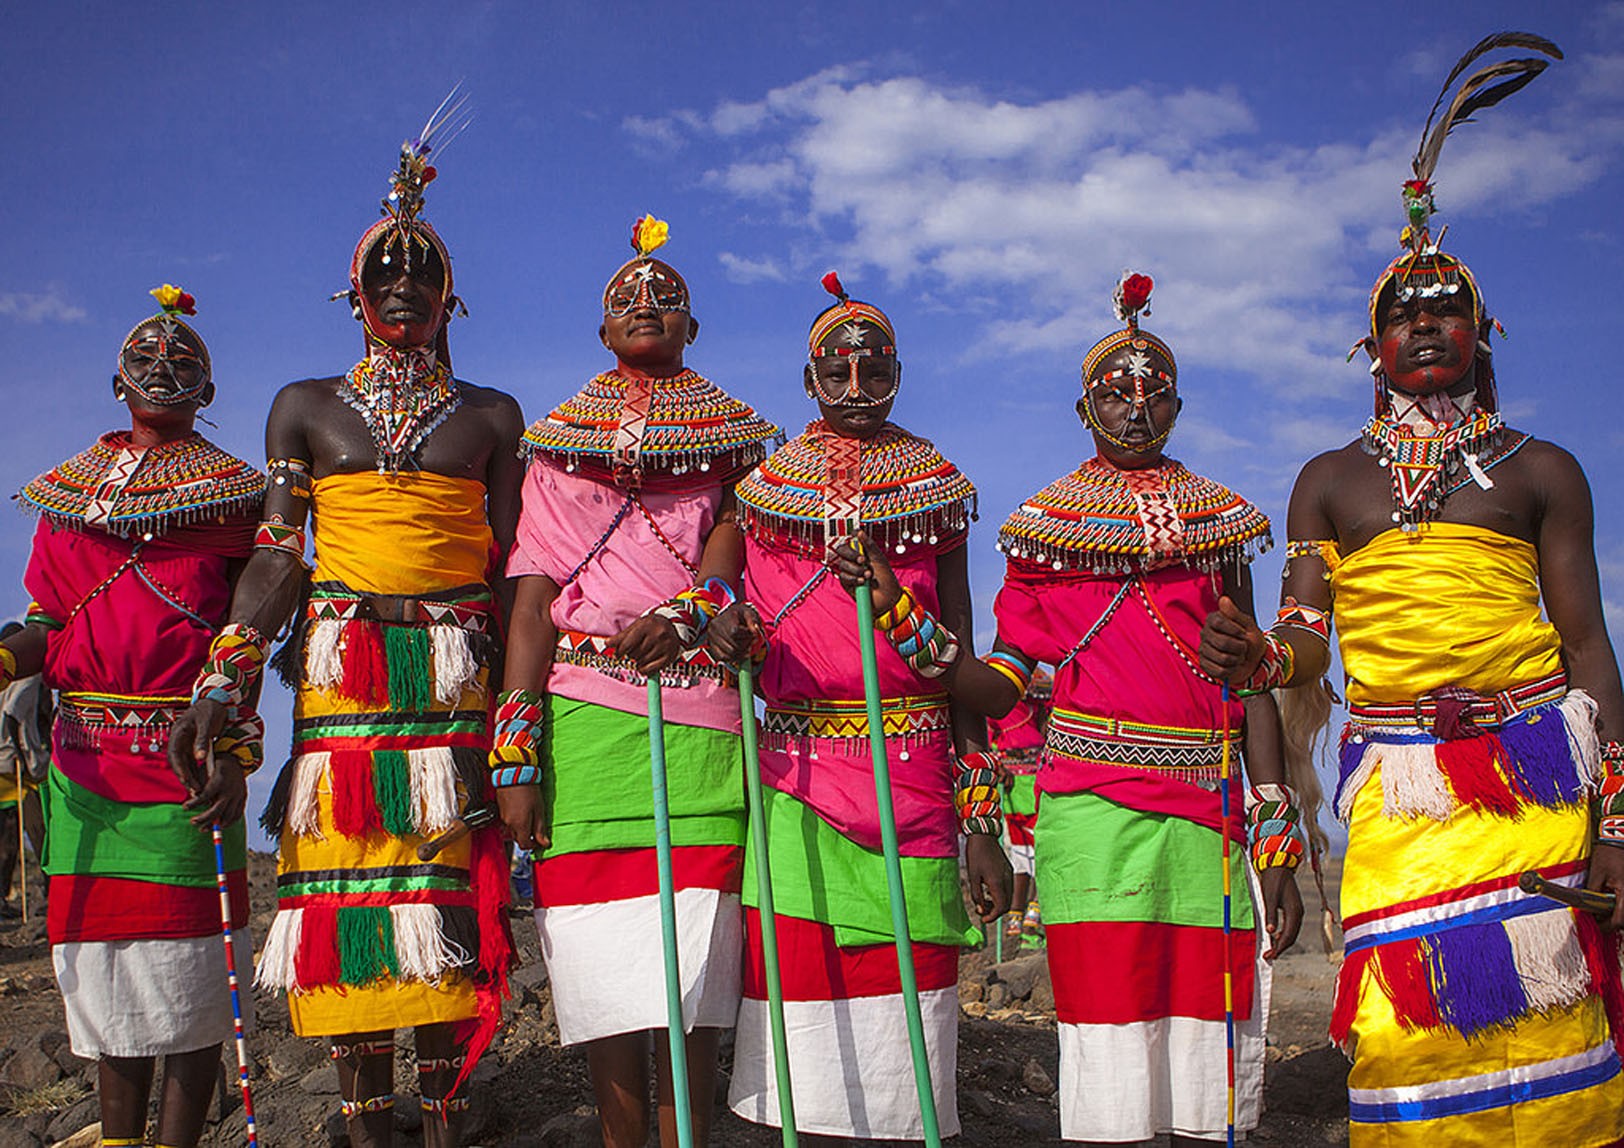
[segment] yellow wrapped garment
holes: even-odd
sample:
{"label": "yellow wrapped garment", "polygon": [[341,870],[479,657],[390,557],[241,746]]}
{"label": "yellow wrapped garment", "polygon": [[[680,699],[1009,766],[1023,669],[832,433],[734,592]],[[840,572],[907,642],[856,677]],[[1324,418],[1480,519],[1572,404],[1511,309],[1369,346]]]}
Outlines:
{"label": "yellow wrapped garment", "polygon": [[423,472],[381,473],[368,471],[332,475],[316,480],[312,494],[317,582],[337,581],[355,590],[384,594],[419,595],[487,580],[493,539],[486,517],[486,489],[481,481]]}
{"label": "yellow wrapped garment", "polygon": [[[1343,745],[1337,807],[1350,823],[1342,896],[1346,948],[1332,1021],[1332,1037],[1350,1052],[1350,1142],[1355,1148],[1519,1144],[1606,1146],[1624,1136],[1624,1079],[1613,1035],[1624,1027],[1616,940],[1601,933],[1593,918],[1518,890],[1517,877],[1532,869],[1561,884],[1583,883],[1591,831],[1585,799],[1598,758],[1593,701],[1577,691],[1468,736],[1442,742],[1421,725],[1349,726]],[[1537,556],[1530,545],[1477,528],[1433,523],[1410,535],[1391,530],[1343,561],[1329,553],[1339,634],[1353,702],[1407,702],[1440,686],[1459,685],[1487,695],[1560,670],[1560,645],[1554,630],[1539,618]]]}
{"label": "yellow wrapped garment", "polygon": [[1561,670],[1560,640],[1554,628],[1541,617],[1537,551],[1529,543],[1475,526],[1431,522],[1414,531],[1388,530],[1343,559],[1332,548],[1324,555],[1332,575],[1334,614],[1350,703],[1409,701],[1442,686],[1462,686],[1489,695],[1509,684],[1537,680]]}

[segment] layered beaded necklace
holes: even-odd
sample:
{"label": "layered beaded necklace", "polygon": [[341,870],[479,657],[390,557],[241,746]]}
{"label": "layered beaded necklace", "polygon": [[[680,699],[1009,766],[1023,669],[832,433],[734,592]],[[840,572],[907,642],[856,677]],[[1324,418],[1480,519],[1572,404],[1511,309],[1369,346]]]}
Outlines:
{"label": "layered beaded necklace", "polygon": [[1505,427],[1501,414],[1476,407],[1474,395],[1443,401],[1440,396],[1414,397],[1390,391],[1388,410],[1369,419],[1362,431],[1363,450],[1377,457],[1380,465],[1389,470],[1394,506],[1392,521],[1408,532],[1436,516],[1447,495],[1461,485],[1449,482],[1463,469],[1484,490],[1494,485],[1479,457],[1499,445]]}
{"label": "layered beaded necklace", "polygon": [[338,387],[339,398],[360,414],[374,439],[379,473],[417,468],[413,455],[422,442],[461,405],[461,391],[448,366],[440,363],[432,346],[401,349],[379,344],[372,347],[369,357],[352,367]]}

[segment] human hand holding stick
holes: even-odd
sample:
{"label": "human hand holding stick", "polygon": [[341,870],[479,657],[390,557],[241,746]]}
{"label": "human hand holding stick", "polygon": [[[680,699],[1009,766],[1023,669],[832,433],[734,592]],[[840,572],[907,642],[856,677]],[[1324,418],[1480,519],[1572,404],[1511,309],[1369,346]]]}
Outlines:
{"label": "human hand holding stick", "polygon": [[1602,917],[1611,917],[1614,912],[1617,898],[1614,893],[1590,889],[1569,887],[1551,882],[1536,872],[1530,871],[1520,875],[1518,884],[1523,892],[1544,897]]}

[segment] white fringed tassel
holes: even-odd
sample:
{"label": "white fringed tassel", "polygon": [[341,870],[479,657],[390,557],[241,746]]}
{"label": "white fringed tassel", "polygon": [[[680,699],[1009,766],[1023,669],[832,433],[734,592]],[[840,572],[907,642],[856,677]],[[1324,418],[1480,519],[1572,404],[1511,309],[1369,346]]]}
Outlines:
{"label": "white fringed tassel", "polygon": [[447,746],[407,751],[410,785],[410,796],[416,832],[424,836],[436,835],[450,828],[457,815],[456,767],[452,751]]}
{"label": "white fringed tassel", "polygon": [[437,983],[447,970],[459,967],[469,960],[467,952],[443,935],[439,910],[432,905],[409,904],[390,907],[395,939],[396,958],[403,978],[419,980],[432,984]]}
{"label": "white fringed tassel", "polygon": [[329,776],[331,755],[326,750],[301,754],[293,766],[294,773],[290,787],[284,829],[298,836],[320,836],[320,811],[319,792]]}
{"label": "white fringed tassel", "polygon": [[289,992],[297,989],[296,956],[302,932],[302,908],[279,910],[274,917],[256,967],[255,986],[267,990]]}
{"label": "white fringed tassel", "polygon": [[1601,768],[1600,758],[1601,746],[1596,723],[1598,705],[1587,691],[1575,688],[1567,694],[1558,706],[1567,736],[1569,753],[1579,777],[1587,792],[1593,793],[1600,780]]}
{"label": "white fringed tassel", "polygon": [[1504,925],[1520,980],[1531,1009],[1537,1011],[1570,1006],[1587,996],[1590,988],[1590,971],[1578,939],[1573,911],[1558,906],[1549,911],[1507,919]]}
{"label": "white fringed tassel", "polygon": [[1351,821],[1353,807],[1359,793],[1369,781],[1380,758],[1380,746],[1366,742],[1360,762],[1341,786],[1339,801],[1335,812],[1339,820],[1346,824]]}
{"label": "white fringed tassel", "polygon": [[430,626],[436,699],[443,705],[456,706],[465,691],[476,686],[479,668],[472,651],[468,632],[455,625],[437,624]]}
{"label": "white fringed tassel", "polygon": [[331,689],[337,686],[342,678],[343,666],[341,650],[345,624],[342,620],[314,620],[309,626],[306,638],[305,667],[306,681],[316,688]]}
{"label": "white fringed tassel", "polygon": [[1434,745],[1425,743],[1378,744],[1373,747],[1378,756],[1384,799],[1384,814],[1389,817],[1426,817],[1442,822],[1454,812],[1456,804],[1438,762]]}

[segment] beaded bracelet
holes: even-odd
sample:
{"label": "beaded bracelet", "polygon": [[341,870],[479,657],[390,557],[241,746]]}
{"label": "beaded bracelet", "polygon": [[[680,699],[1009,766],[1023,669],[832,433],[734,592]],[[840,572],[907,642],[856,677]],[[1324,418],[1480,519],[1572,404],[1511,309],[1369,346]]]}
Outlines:
{"label": "beaded bracelet", "polygon": [[545,720],[545,712],[541,696],[533,691],[522,689],[509,689],[498,695],[493,724],[493,746],[488,757],[492,787],[501,788],[540,783],[541,779],[540,750]]}
{"label": "beaded bracelet", "polygon": [[0,688],[7,686],[16,678],[17,656],[7,647],[0,645]]}
{"label": "beaded bracelet", "polygon": [[262,670],[268,643],[256,628],[246,623],[229,623],[214,637],[193,689],[193,705],[205,698],[226,706],[241,706],[257,681]]}
{"label": "beaded bracelet", "polygon": [[681,644],[685,649],[698,645],[712,619],[737,600],[736,594],[724,579],[712,576],[699,585],[683,591],[647,611],[645,615],[664,618],[671,623]]}
{"label": "beaded bracelet", "polygon": [[1015,686],[1020,696],[1024,697],[1034,674],[1035,667],[1011,652],[1000,650],[994,650],[985,655],[982,659],[988,666],[1002,675]]}
{"label": "beaded bracelet", "polygon": [[957,661],[960,651],[958,638],[917,602],[906,589],[892,608],[876,620],[876,628],[885,633],[892,646],[914,671],[924,677],[935,678],[945,674]]}
{"label": "beaded bracelet", "polygon": [[233,707],[229,712],[227,722],[213,742],[216,755],[235,757],[244,776],[250,775],[260,768],[264,760],[264,721],[254,710]]}
{"label": "beaded bracelet", "polygon": [[1330,640],[1330,614],[1311,606],[1300,603],[1293,597],[1288,596],[1278,611],[1275,626],[1289,626],[1313,634],[1328,645]]}
{"label": "beaded bracelet", "polygon": [[1263,658],[1250,676],[1236,688],[1235,693],[1243,697],[1257,694],[1285,686],[1290,680],[1294,671],[1294,652],[1291,645],[1270,631],[1265,636],[1265,645]]}
{"label": "beaded bracelet", "polygon": [[1249,788],[1247,814],[1249,847],[1254,868],[1261,873],[1273,868],[1296,869],[1301,863],[1306,851],[1306,838],[1302,825],[1302,817],[1295,794],[1287,785],[1268,783]]}
{"label": "beaded bracelet", "polygon": [[985,752],[973,752],[959,758],[955,781],[955,804],[962,833],[966,835],[981,834],[1000,836],[1002,831],[1002,816],[999,792],[999,770],[993,755]]}
{"label": "beaded bracelet", "polygon": [[256,530],[253,548],[269,550],[290,554],[303,566],[309,568],[305,560],[306,534],[303,528],[285,523],[279,515],[274,515],[269,519],[261,522]]}
{"label": "beaded bracelet", "polygon": [[51,616],[44,609],[37,601],[30,601],[25,614],[25,624],[38,625],[50,630],[57,631],[64,628],[63,622]]}

